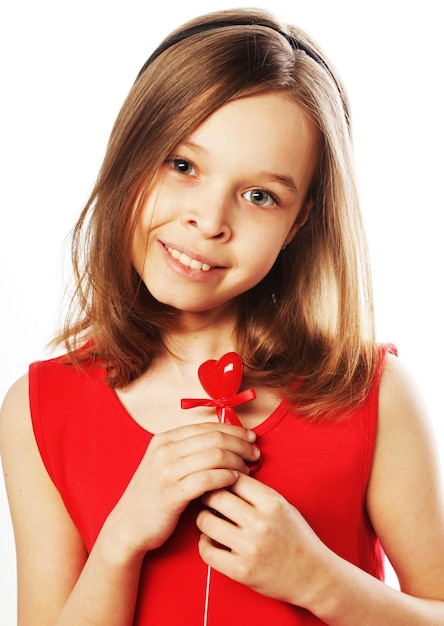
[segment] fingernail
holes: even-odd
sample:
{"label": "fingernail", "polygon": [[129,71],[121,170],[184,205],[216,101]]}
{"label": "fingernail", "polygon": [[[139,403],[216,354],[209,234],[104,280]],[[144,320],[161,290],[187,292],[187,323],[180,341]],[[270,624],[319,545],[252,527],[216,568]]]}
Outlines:
{"label": "fingernail", "polygon": [[254,431],[250,430],[247,431],[247,436],[250,441],[255,441],[257,437],[256,433]]}

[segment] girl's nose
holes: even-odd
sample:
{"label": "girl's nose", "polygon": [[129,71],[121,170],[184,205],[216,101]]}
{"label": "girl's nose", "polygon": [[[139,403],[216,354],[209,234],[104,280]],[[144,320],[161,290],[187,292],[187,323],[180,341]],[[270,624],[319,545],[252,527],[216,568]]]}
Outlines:
{"label": "girl's nose", "polygon": [[192,207],[185,212],[184,219],[187,225],[192,228],[198,229],[201,235],[205,238],[216,239],[220,241],[229,240],[232,234],[231,219],[231,205],[233,201],[226,196],[213,196],[208,197],[205,193],[201,195],[197,194],[193,199]]}

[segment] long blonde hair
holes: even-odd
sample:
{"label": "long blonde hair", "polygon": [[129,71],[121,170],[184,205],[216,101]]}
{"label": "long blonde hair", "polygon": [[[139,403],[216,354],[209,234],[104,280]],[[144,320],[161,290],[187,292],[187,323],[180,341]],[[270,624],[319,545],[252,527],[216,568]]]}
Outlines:
{"label": "long blonde hair", "polygon": [[[248,379],[264,382],[297,405],[302,413],[311,417],[328,416],[362,401],[370,386],[376,365],[370,273],[353,167],[349,105],[341,80],[316,43],[298,28],[283,25],[265,11],[244,9],[214,13],[193,20],[175,32],[215,20],[247,22],[219,27],[190,36],[167,48],[143,70],[133,86],[115,122],[98,180],[73,232],[72,258],[77,285],[69,315],[57,341],[64,342],[72,359],[79,362],[93,353],[107,364],[110,385],[121,388],[142,374],[163,347],[165,334],[174,324],[177,311],[154,300],[131,265],[130,250],[141,198],[155,175],[178,143],[182,141],[211,113],[233,99],[268,92],[282,92],[304,106],[321,132],[321,157],[310,191],[313,206],[308,219],[286,250],[281,252],[268,276],[241,297],[235,335],[237,349],[244,359]],[[321,63],[291,46],[282,32],[292,36],[319,55]],[[77,350],[86,340],[88,350]]]}

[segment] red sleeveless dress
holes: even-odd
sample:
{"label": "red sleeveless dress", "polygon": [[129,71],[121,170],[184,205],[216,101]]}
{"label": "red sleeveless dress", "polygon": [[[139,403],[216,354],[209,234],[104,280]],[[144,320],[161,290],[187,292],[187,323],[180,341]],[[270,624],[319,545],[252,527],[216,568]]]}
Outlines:
{"label": "red sleeveless dress", "polygon": [[[114,391],[105,384],[105,369],[97,364],[87,364],[81,372],[61,358],[33,363],[30,367],[30,405],[35,436],[42,459],[89,551],[92,547],[105,520],[125,489],[149,445],[152,435],[137,424],[124,409]],[[376,432],[379,382],[385,348],[381,353],[380,365],[371,390],[363,405],[342,421],[313,422],[301,419],[284,401],[256,430],[263,461],[255,477],[279,492],[298,509],[323,542],[337,554],[379,579],[383,579],[383,553],[366,512],[365,497],[372,464]],[[142,569],[134,626],[203,626],[207,567],[201,560],[197,548],[199,534],[195,521],[200,504],[192,503],[184,513],[174,533],[162,547],[147,554]],[[208,626],[240,625],[245,626],[293,626],[323,624],[320,620],[305,610],[262,596],[212,570],[208,612]]]}

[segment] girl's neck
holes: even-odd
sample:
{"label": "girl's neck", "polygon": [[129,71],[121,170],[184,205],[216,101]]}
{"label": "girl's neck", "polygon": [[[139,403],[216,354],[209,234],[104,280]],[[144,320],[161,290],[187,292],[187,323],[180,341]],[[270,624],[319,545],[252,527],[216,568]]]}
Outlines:
{"label": "girl's neck", "polygon": [[179,319],[175,329],[167,334],[164,339],[166,348],[166,356],[175,359],[179,363],[194,365],[210,359],[218,358],[227,352],[235,350],[234,339],[234,329],[235,321],[233,315],[221,317],[217,317],[210,315],[183,314]]}

